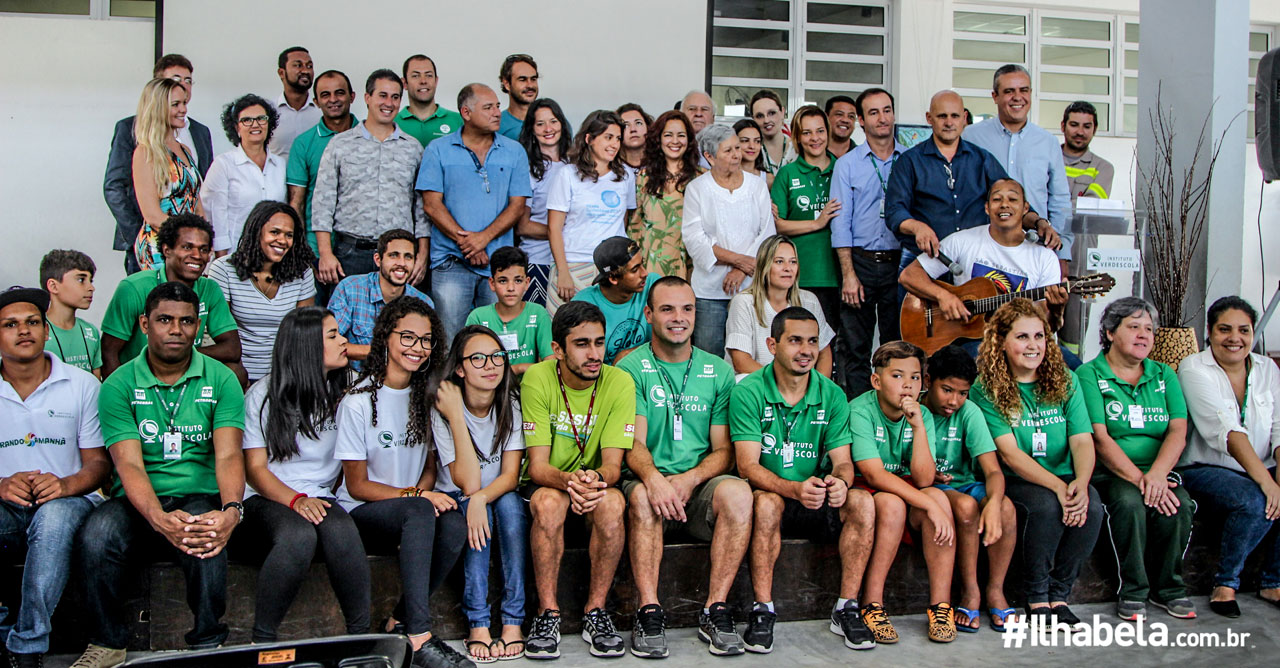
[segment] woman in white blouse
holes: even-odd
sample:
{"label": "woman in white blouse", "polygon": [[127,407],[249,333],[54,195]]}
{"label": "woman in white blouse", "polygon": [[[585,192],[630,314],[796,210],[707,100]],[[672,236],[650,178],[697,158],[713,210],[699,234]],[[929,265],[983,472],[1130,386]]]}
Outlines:
{"label": "woman in white blouse", "polygon": [[222,126],[234,148],[216,157],[205,178],[200,194],[201,203],[208,219],[214,228],[213,249],[217,257],[237,248],[248,213],[258,202],[266,200],[286,201],[285,160],[267,150],[267,143],[278,124],[278,116],[273,105],[257,95],[247,94],[235,100],[223,109]]}
{"label": "woman in white blouse", "polygon": [[742,171],[740,141],[732,129],[723,125],[711,125],[697,135],[698,147],[711,166],[709,171],[691,181],[686,188],[682,236],[693,264],[690,281],[695,293],[697,314],[693,338],[694,345],[718,356],[725,355],[725,326],[730,298],[748,285],[755,270],[755,256],[762,242],[776,233],[768,189],[763,179]]}
{"label": "woman in white blouse", "polygon": [[[1276,451],[1280,444],[1280,412],[1275,409],[1280,393],[1280,370],[1271,359],[1252,353],[1257,312],[1249,303],[1238,297],[1223,297],[1212,304],[1207,313],[1207,349],[1182,360],[1178,373],[1193,424],[1181,462],[1182,480],[1197,503],[1223,526],[1219,560],[1209,607],[1218,614],[1233,618],[1241,615],[1236,596],[1245,559],[1274,530],[1280,514],[1280,479],[1277,475]],[[1272,541],[1262,562],[1259,598],[1280,607],[1280,541]]]}

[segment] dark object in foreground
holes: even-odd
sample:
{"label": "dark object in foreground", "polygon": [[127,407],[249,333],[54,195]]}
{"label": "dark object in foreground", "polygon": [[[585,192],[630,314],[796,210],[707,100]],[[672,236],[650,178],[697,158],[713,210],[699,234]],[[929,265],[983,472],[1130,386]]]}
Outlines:
{"label": "dark object in foreground", "polygon": [[276,666],[292,668],[409,668],[412,656],[410,643],[406,637],[383,634],[365,634],[220,648],[216,649],[174,653],[128,661],[124,667],[141,666],[152,668],[254,668],[260,666]]}

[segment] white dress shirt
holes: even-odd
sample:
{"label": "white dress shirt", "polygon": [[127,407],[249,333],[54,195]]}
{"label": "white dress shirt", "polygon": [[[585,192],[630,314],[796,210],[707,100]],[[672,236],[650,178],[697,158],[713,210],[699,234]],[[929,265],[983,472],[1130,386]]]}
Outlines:
{"label": "white dress shirt", "polygon": [[[682,237],[693,264],[691,282],[696,297],[704,299],[728,300],[731,296],[723,291],[723,282],[732,267],[716,263],[713,246],[754,257],[761,243],[776,232],[767,185],[762,177],[743,172],[743,184],[732,192],[716,183],[710,171],[697,177],[686,186],[682,230]],[[751,278],[747,277],[741,285],[741,290],[749,287]]]}
{"label": "white dress shirt", "polygon": [[269,150],[283,159],[286,164],[293,142],[299,135],[313,127],[322,120],[322,112],[313,99],[310,92],[307,93],[307,99],[301,108],[296,110],[290,106],[283,93],[276,99],[275,108],[278,115],[277,126],[273,132],[269,146]]}
{"label": "white dress shirt", "polygon": [[216,157],[205,178],[199,195],[206,215],[214,230],[213,251],[233,251],[237,246],[247,217],[256,204],[264,200],[286,201],[286,187],[285,182],[286,160],[267,151],[265,166],[261,169],[247,156],[242,147],[238,146]]}
{"label": "white dress shirt", "polygon": [[1240,407],[1225,371],[1219,366],[1209,349],[1187,357],[1179,366],[1178,374],[1192,423],[1180,465],[1211,464],[1244,473],[1244,468],[1227,451],[1227,437],[1230,432],[1239,432],[1246,435],[1263,465],[1269,468],[1276,465],[1274,450],[1280,443],[1280,413],[1276,409],[1276,402],[1280,397],[1280,370],[1272,360],[1261,355],[1251,353],[1243,422]]}

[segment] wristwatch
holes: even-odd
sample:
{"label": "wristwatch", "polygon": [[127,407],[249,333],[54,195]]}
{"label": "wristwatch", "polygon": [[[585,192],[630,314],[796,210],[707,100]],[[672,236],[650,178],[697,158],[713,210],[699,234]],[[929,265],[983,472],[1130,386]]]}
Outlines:
{"label": "wristwatch", "polygon": [[238,518],[237,525],[244,520],[245,510],[243,504],[239,502],[234,501],[224,504],[221,510],[225,512],[230,509],[234,509],[238,511]]}

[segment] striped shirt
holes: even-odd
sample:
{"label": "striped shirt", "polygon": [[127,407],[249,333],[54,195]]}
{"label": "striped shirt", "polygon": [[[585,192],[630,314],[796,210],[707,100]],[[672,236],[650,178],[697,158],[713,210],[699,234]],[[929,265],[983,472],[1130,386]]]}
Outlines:
{"label": "striped shirt", "polygon": [[303,277],[280,285],[274,298],[268,298],[253,285],[252,279],[239,280],[234,266],[230,262],[231,254],[217,259],[208,267],[208,276],[220,287],[238,327],[242,349],[241,360],[251,381],[259,379],[270,373],[272,351],[278,328],[285,315],[297,307],[298,302],[315,297],[316,291],[312,270],[307,268]]}

